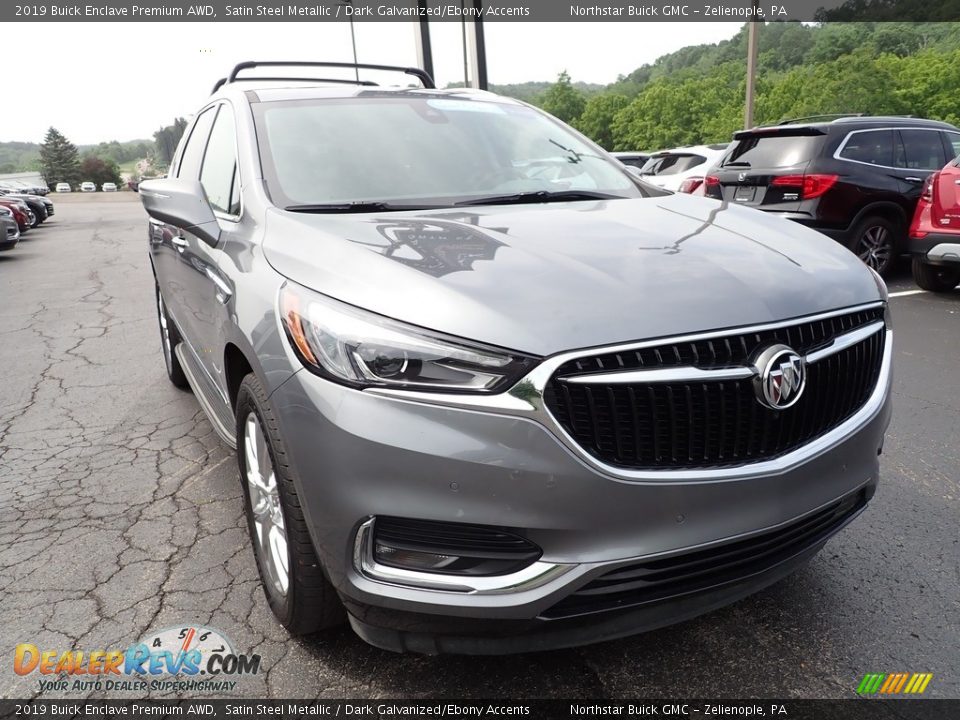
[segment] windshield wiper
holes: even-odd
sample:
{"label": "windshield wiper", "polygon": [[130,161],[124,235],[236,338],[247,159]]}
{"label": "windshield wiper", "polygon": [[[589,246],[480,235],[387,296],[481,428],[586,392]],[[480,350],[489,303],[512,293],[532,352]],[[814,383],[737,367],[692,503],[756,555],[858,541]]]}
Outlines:
{"label": "windshield wiper", "polygon": [[541,190],[504,195],[485,197],[455,203],[459,206],[502,205],[519,204],[525,204],[587,200],[625,199],[621,196],[592,191],[549,191]]}
{"label": "windshield wiper", "polygon": [[735,161],[731,162],[725,163],[721,167],[745,167],[749,168],[752,165],[748,162],[742,161]]}
{"label": "windshield wiper", "polygon": [[448,206],[432,205],[397,204],[380,201],[355,201],[344,203],[308,204],[285,206],[284,210],[293,212],[316,213],[357,213],[391,211],[417,210],[436,209]]}

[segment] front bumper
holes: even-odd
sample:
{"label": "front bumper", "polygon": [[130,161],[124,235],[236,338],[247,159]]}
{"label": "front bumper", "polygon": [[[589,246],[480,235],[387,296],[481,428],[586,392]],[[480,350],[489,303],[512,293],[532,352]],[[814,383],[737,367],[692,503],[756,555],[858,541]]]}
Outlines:
{"label": "front bumper", "polygon": [[[314,545],[359,634],[377,646],[426,652],[508,652],[571,645],[630,634],[679,621],[727,604],[773,582],[808,560],[827,540],[820,538],[770,567],[704,591],[622,611],[561,620],[545,620],[551,608],[596,577],[646,557],[671,555],[745,538],[791,522],[854,493],[872,497],[878,478],[878,456],[890,415],[891,345],[888,339],[881,375],[871,401],[839,439],[798,463],[785,463],[759,475],[748,466],[733,472],[623,477],[589,464],[541,422],[517,414],[447,406],[345,388],[300,370],[272,394],[271,401],[279,420]],[[544,550],[540,562],[561,569],[508,587],[462,591],[417,588],[365,576],[354,556],[358,531],[373,516],[384,515],[515,528]]]}

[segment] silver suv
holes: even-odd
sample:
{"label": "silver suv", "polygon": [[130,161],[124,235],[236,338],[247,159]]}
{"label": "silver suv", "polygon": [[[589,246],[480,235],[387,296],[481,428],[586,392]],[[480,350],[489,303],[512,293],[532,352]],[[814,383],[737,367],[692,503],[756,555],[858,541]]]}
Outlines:
{"label": "silver suv", "polygon": [[220,83],[186,131],[167,179],[142,182],[164,359],[172,383],[192,390],[219,434],[237,453],[250,534],[267,599],[280,622],[293,633],[313,632],[348,618],[358,635],[374,645],[398,651],[496,653],[569,646],[640,632],[701,614],[767,586],[810,560],[829,538],[865,508],[878,483],[878,460],[890,414],[891,344],[884,283],[849,251],[808,228],[735,204],[663,191],[642,183],[603,150],[555,119],[518,101],[464,89],[437,90],[424,72],[406,68],[424,87],[386,87],[318,81],[251,78],[246,62]]}

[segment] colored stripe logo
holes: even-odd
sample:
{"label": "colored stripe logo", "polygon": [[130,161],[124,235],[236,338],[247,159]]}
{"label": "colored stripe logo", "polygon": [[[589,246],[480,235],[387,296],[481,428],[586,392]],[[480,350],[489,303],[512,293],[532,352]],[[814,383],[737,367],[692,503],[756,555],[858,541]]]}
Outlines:
{"label": "colored stripe logo", "polygon": [[888,695],[897,694],[920,694],[924,693],[933,676],[931,673],[871,673],[865,675],[861,681],[856,692],[861,695],[884,694]]}

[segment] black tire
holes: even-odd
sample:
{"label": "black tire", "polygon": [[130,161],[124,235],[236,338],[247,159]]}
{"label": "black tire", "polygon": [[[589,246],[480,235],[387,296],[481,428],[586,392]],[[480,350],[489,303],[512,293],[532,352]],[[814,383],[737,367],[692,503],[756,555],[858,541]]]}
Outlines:
{"label": "black tire", "polygon": [[184,390],[190,390],[190,386],[179,360],[174,351],[177,346],[182,340],[177,328],[167,312],[158,284],[155,283],[155,287],[158,316],[158,322],[161,339],[161,347],[168,378],[174,386]]}
{"label": "black tire", "polygon": [[[239,389],[236,404],[237,455],[247,524],[262,585],[270,608],[281,624],[293,635],[305,635],[342,624],[345,619],[345,610],[335,590],[326,577],[310,538],[283,440],[263,386],[252,372],[244,378]],[[271,461],[286,539],[288,576],[285,591],[279,589],[257,533],[248,476],[246,424],[252,415],[258,423]]]}
{"label": "black tire", "polygon": [[868,216],[859,222],[851,234],[848,244],[848,248],[857,255],[863,262],[876,271],[882,276],[886,277],[894,263],[900,246],[899,238],[901,231],[897,224],[885,218],[878,216]]}
{"label": "black tire", "polygon": [[922,258],[914,256],[912,263],[912,274],[916,283],[921,289],[934,292],[948,292],[954,289],[960,282],[960,267],[938,266],[925,263]]}

